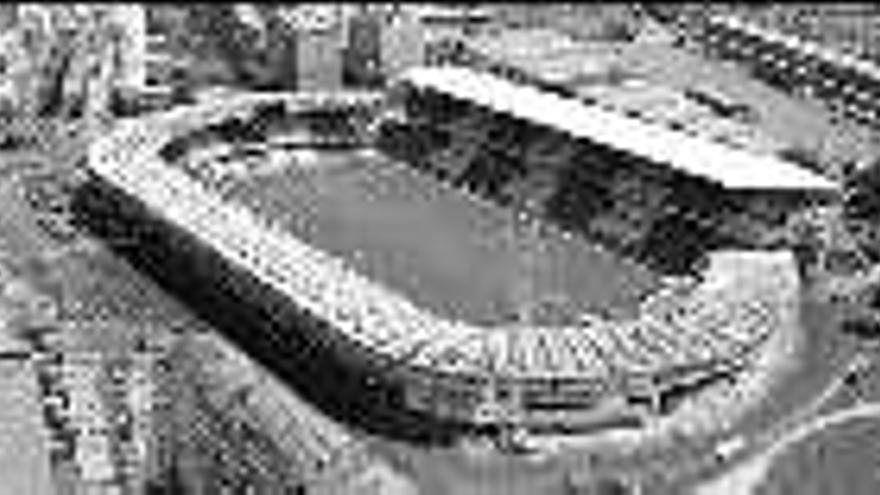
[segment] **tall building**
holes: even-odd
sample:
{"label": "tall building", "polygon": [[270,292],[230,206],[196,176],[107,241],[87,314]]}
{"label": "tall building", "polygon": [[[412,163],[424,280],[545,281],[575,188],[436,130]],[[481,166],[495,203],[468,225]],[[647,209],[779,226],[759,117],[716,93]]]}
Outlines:
{"label": "tall building", "polygon": [[343,75],[342,54],[343,45],[341,25],[335,21],[326,24],[315,26],[303,26],[296,30],[296,45],[297,89],[303,91],[331,91],[341,88]]}
{"label": "tall building", "polygon": [[344,49],[344,69],[347,82],[354,85],[367,85],[381,81],[381,57],[382,21],[378,14],[357,11],[346,17],[345,26],[346,45]]}
{"label": "tall building", "polygon": [[110,22],[114,25],[119,37],[117,43],[118,76],[116,82],[117,88],[124,91],[131,91],[135,92],[142,89],[146,85],[147,75],[146,61],[147,57],[147,15],[145,6],[138,4],[118,4],[109,8]]}
{"label": "tall building", "polygon": [[411,67],[424,64],[425,58],[425,31],[420,19],[417,14],[409,11],[404,11],[399,14],[391,16],[381,30],[380,37],[380,62],[383,74],[387,77],[392,77]]}
{"label": "tall building", "polygon": [[[329,90],[340,88],[342,84],[342,49],[344,45],[342,13],[337,6],[304,4],[293,7],[285,6],[276,8],[266,13],[270,17],[275,17],[276,30],[285,31],[280,37],[289,39],[292,50],[281,54],[284,58],[274,60],[272,64],[282,64],[293,68],[295,82],[292,86],[304,91]],[[289,85],[288,81],[280,81],[285,86]],[[280,70],[287,73],[289,78],[290,71]],[[270,50],[276,49],[270,46]]]}

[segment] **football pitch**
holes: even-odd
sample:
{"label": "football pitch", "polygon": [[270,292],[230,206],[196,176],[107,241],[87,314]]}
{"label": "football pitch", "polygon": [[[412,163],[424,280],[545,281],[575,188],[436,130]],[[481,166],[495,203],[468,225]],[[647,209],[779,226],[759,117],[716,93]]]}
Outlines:
{"label": "football pitch", "polygon": [[[585,311],[631,315],[641,298],[658,286],[658,278],[645,268],[576,237],[565,234],[537,220],[518,217],[516,213],[447,186],[404,165],[379,156],[369,157],[338,152],[320,155],[318,164],[307,167],[293,166],[236,180],[225,193],[284,225],[290,232],[314,246],[346,259],[360,273],[377,280],[437,315],[485,325],[497,325],[528,317],[533,324],[549,324],[572,320]],[[523,308],[535,308],[528,316],[521,316]]]}

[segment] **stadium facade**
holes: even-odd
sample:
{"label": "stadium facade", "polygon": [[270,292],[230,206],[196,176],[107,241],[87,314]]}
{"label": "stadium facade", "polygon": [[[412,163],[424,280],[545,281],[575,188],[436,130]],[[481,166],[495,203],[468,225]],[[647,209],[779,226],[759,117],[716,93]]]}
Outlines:
{"label": "stadium facade", "polygon": [[[492,261],[506,256],[503,248],[479,246],[485,216],[506,232],[521,218],[395,162],[374,148],[354,150],[357,173],[344,172],[346,166],[310,165],[332,171],[303,172],[303,165],[266,166],[275,152],[291,153],[291,128],[305,119],[371,106],[372,98],[302,95],[245,97],[185,108],[127,123],[93,145],[88,158],[89,177],[76,194],[75,211],[86,226],[296,387],[322,409],[371,431],[413,440],[447,441],[462,433],[493,431],[507,427],[574,432],[606,427],[638,427],[648,415],[663,414],[681,396],[745,367],[774,330],[798,324],[798,276],[788,251],[729,251],[710,254],[707,268],[689,283],[664,286],[649,269],[563,235],[547,234],[564,261],[580,261],[554,273],[585,271],[582,280],[608,290],[577,292],[578,285],[552,288],[583,307],[576,314],[558,321],[514,314],[524,300],[508,293],[506,265],[499,265],[499,285],[457,290],[455,277],[486,279]],[[437,217],[429,208],[444,206],[472,231],[444,231],[427,244],[447,244],[475,258],[469,267],[438,266],[429,271],[416,262],[434,259],[414,226]],[[258,165],[244,174],[214,174],[210,165],[192,165],[199,151],[229,149],[230,142]],[[622,298],[636,309],[627,316],[608,316],[586,309],[617,305]],[[372,236],[390,212],[403,215],[387,236]],[[346,209],[337,202],[341,190],[364,195],[363,200]],[[388,199],[411,189],[411,209]],[[823,181],[796,172],[791,177],[825,186]],[[390,236],[407,248],[383,245]],[[394,265],[412,255],[413,264]],[[357,215],[357,222],[345,223],[347,215]],[[729,180],[755,180],[729,174]]]}

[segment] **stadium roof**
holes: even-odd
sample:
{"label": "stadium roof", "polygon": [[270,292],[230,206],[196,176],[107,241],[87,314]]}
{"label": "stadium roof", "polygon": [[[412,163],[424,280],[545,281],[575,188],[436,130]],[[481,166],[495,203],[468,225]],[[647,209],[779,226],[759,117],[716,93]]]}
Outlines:
{"label": "stadium roof", "polygon": [[837,190],[838,184],[822,176],[776,156],[754,153],[683,133],[583,103],[575,99],[564,98],[529,86],[520,85],[493,75],[461,67],[415,67],[402,74],[401,79],[416,86],[430,89],[530,121],[566,132],[575,137],[593,140],[617,149],[626,150],[655,162],[666,164],[689,174],[706,178],[729,189],[748,190]]}

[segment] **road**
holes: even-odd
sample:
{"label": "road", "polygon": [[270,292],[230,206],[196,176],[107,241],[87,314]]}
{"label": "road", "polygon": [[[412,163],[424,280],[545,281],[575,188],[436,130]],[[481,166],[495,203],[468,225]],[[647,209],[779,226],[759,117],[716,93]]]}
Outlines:
{"label": "road", "polygon": [[835,396],[849,386],[851,377],[856,377],[865,372],[872,366],[871,357],[864,353],[859,353],[854,356],[822,391],[812,400],[797,410],[774,427],[757,435],[751,443],[756,447],[771,445],[779,438],[784,436],[786,432],[798,429],[798,425],[809,424],[816,418],[820,418],[822,410]]}
{"label": "road", "polygon": [[801,409],[771,429],[763,432],[750,439],[743,437],[734,437],[725,444],[734,446],[727,452],[723,443],[717,451],[727,462],[738,457],[748,456],[750,452],[760,452],[741,462],[732,469],[696,489],[696,495],[723,494],[750,494],[764,480],[777,459],[790,449],[793,445],[824,429],[853,420],[863,418],[880,417],[880,402],[861,403],[849,408],[820,415],[822,409],[839,393],[851,384],[850,379],[868,371],[872,364],[871,357],[864,353],[858,353],[835,377],[823,391]]}
{"label": "road", "polygon": [[[799,365],[780,383],[771,390],[770,395],[773,399],[755,410],[731,432],[731,436],[719,437],[707,442],[704,448],[687,457],[688,461],[669,464],[661,471],[654,466],[645,474],[649,484],[664,494],[678,493],[711,480],[720,479],[730,468],[746,461],[799,425],[836,408],[850,406],[853,395],[840,392],[853,390],[847,386],[848,377],[854,373],[876,372],[876,367],[870,367],[871,355],[846,343],[834,329],[833,318],[811,318],[817,315],[814,310],[803,315],[802,321],[811,323],[804,328],[807,335],[807,341],[798,358]],[[868,385],[866,379],[859,385]]]}
{"label": "road", "polygon": [[770,470],[778,459],[796,444],[825,429],[860,419],[880,418],[880,401],[862,404],[840,411],[819,417],[790,430],[786,435],[780,438],[767,450],[758,456],[739,465],[723,475],[695,489],[695,495],[749,495],[755,493],[756,489],[766,480]]}

